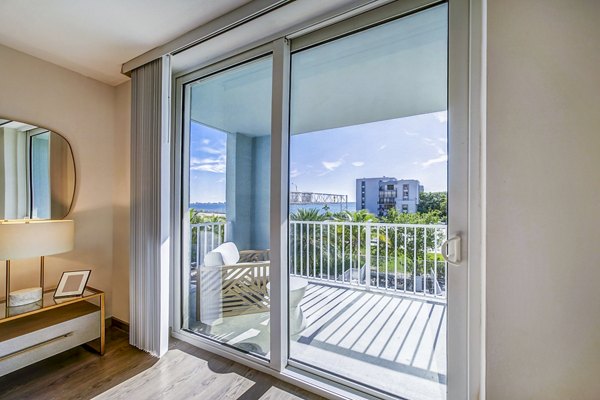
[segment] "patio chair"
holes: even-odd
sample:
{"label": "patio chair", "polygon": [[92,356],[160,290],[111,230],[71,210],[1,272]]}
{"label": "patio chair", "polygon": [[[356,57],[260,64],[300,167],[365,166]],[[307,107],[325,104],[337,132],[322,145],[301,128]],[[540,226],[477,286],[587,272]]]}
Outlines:
{"label": "patio chair", "polygon": [[261,251],[253,250],[238,251],[237,246],[231,242],[225,242],[206,254],[196,276],[197,282],[196,288],[197,314],[196,319],[207,325],[214,325],[220,323],[224,317],[239,315],[265,312],[269,312],[269,298],[267,286],[269,275],[269,254],[268,250]]}

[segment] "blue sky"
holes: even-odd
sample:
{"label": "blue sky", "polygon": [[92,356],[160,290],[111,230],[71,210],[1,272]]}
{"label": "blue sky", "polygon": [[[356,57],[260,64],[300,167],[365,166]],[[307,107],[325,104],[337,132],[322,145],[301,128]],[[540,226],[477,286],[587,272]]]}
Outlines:
{"label": "blue sky", "polygon": [[226,143],[227,137],[225,132],[194,122],[192,121],[190,135],[190,203],[201,202],[225,202],[225,197]]}
{"label": "blue sky", "polygon": [[[426,191],[446,191],[447,161],[447,112],[440,112],[309,133],[294,135],[290,141],[290,190],[347,194],[350,202],[355,200],[355,178],[384,176],[420,180]],[[193,122],[191,128],[190,155],[190,202],[221,202],[225,200],[225,181],[226,133]]]}

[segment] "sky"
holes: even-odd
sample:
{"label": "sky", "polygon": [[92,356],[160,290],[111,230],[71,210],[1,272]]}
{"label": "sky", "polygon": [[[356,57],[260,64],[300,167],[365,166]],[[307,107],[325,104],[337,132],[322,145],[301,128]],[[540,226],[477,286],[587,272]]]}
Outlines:
{"label": "sky", "polygon": [[199,202],[206,203],[225,202],[225,197],[226,145],[227,133],[192,121],[190,132],[190,203],[194,203]]}
{"label": "sky", "polygon": [[[447,112],[432,113],[295,135],[290,140],[290,190],[295,191],[346,194],[351,202],[355,200],[355,179],[385,176],[401,179],[419,179],[426,192],[447,191]],[[192,122],[190,144],[190,202],[225,202],[225,190],[226,133]]]}

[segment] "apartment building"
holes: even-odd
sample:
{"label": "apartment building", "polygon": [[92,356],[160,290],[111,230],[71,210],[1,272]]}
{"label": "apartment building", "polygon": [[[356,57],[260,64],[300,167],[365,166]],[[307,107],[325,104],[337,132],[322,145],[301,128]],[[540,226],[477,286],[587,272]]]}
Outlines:
{"label": "apartment building", "polygon": [[423,191],[423,187],[418,180],[404,179],[398,179],[391,177],[375,177],[373,178],[362,178],[356,180],[356,196],[357,210],[365,209],[374,214],[380,216],[385,215],[389,209],[396,208],[399,212],[408,213],[416,213],[419,202],[419,194]]}

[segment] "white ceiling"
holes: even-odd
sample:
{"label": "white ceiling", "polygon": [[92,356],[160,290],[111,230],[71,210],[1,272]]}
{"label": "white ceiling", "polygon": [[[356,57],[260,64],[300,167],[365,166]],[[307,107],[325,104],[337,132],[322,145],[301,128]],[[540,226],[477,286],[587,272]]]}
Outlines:
{"label": "white ceiling", "polygon": [[122,64],[143,53],[167,42],[190,30],[249,2],[248,0],[64,0],[0,0],[0,44],[4,45],[69,69],[111,85],[117,85],[129,79],[120,73]]}

